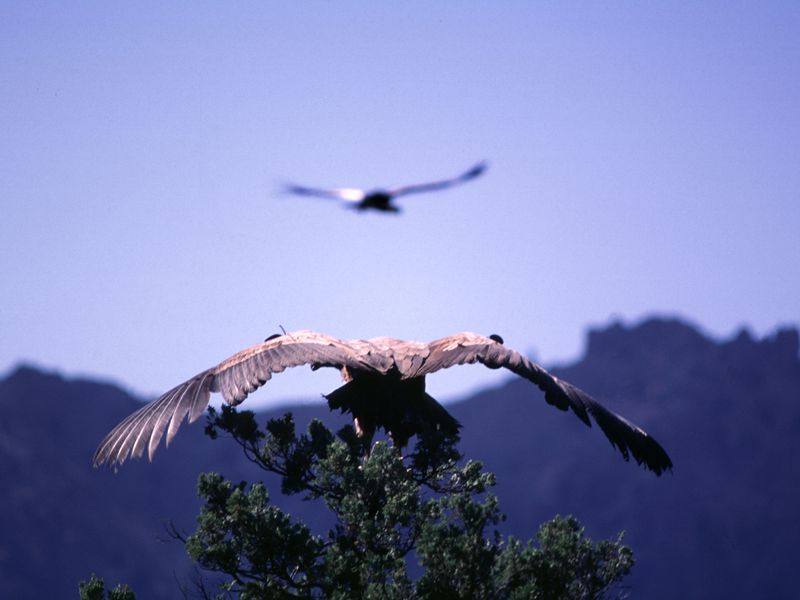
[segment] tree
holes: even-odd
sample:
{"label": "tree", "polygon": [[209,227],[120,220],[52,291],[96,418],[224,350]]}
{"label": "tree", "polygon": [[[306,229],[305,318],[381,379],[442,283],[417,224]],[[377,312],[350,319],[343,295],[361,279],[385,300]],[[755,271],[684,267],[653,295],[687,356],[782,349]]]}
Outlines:
{"label": "tree", "polygon": [[[502,537],[495,528],[504,518],[491,491],[496,479],[476,461],[464,461],[454,446],[458,440],[433,430],[420,435],[412,454],[402,457],[398,449],[382,441],[367,449],[349,425],[334,435],[318,421],[312,421],[305,434],[297,435],[291,413],[268,422],[264,431],[259,430],[253,414],[224,407],[221,412],[210,410],[206,432],[213,438],[226,434],[242,447],[247,458],[265,470],[279,475],[284,494],[303,494],[305,499],[322,503],[334,514],[335,524],[327,535],[318,535],[270,503],[269,493],[263,483],[234,483],[215,473],[201,474],[197,489],[204,502],[196,531],[187,537],[175,531],[201,569],[218,574],[216,598],[404,598],[527,598],[546,599],[611,597],[634,564],[631,550],[622,544],[622,534],[614,541],[591,542],[574,517],[557,517],[541,526],[534,542]],[[212,596],[203,586],[204,596]]]}
{"label": "tree", "polygon": [[[204,501],[195,532],[188,536],[172,528],[172,535],[183,542],[199,568],[213,574],[196,582],[200,596],[219,600],[236,597],[242,600],[312,598],[343,599],[586,599],[620,597],[619,584],[634,566],[631,549],[622,544],[622,533],[613,541],[592,542],[574,517],[556,517],[540,527],[534,542],[501,536],[496,527],[505,519],[491,490],[496,478],[475,461],[463,459],[455,447],[458,437],[433,429],[419,434],[413,452],[403,457],[399,449],[381,441],[368,448],[349,425],[335,435],[316,419],[298,436],[291,413],[269,421],[261,432],[252,412],[241,412],[224,405],[220,413],[210,408],[205,432],[213,439],[225,435],[240,445],[248,459],[266,471],[279,475],[283,494],[303,494],[304,499],[324,504],[336,520],[327,535],[318,535],[271,503],[264,483],[233,482],[216,473],[200,474],[197,492]],[[103,581],[94,577],[80,586],[81,600],[105,600]],[[118,587],[108,593],[108,600],[135,600],[128,588]]]}
{"label": "tree", "polygon": [[79,588],[80,600],[135,600],[135,596],[127,585],[119,585],[106,594],[105,585],[103,579],[97,577],[93,574],[88,582],[81,582]]}

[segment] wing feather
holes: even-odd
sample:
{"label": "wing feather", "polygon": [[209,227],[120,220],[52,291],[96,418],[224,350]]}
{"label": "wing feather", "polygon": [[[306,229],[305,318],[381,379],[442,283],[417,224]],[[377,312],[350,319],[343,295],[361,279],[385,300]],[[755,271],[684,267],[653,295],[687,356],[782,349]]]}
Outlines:
{"label": "wing feather", "polygon": [[537,385],[545,394],[545,401],[562,410],[570,409],[589,427],[593,419],[614,447],[628,460],[632,455],[637,463],[645,466],[658,475],[672,468],[672,461],[658,442],[643,430],[619,415],[607,409],[581,389],[556,377],[540,366],[515,351],[492,339],[472,333],[465,332],[433,342],[429,345],[430,355],[420,368],[403,376],[407,377],[424,375],[452,366],[479,362],[491,368],[505,368]]}
{"label": "wing feather", "polygon": [[[110,452],[111,457],[125,457],[129,454],[137,457],[136,450],[139,446],[138,456],[141,456],[141,441],[143,436],[152,429],[152,421],[171,400],[178,388],[173,388],[163,400],[154,402],[140,409],[123,422],[124,426],[118,426],[119,431],[115,441],[113,440]],[[122,461],[115,459],[114,464],[121,464]]]}
{"label": "wing feather", "polygon": [[156,400],[146,405],[127,417],[108,434],[97,448],[93,460],[94,465],[98,466],[106,463],[112,466],[124,463],[128,456],[140,457],[147,446],[150,460],[168,425],[167,444],[171,441],[185,416],[189,414],[189,423],[197,420],[207,406],[210,396],[210,385],[213,373],[208,370],[175,387]]}
{"label": "wing feather", "polygon": [[226,402],[236,405],[244,401],[249,394],[268,381],[274,373],[279,373],[288,368],[308,364],[340,368],[344,366],[360,370],[386,372],[391,366],[391,359],[367,342],[349,342],[309,331],[301,331],[274,338],[241,351],[216,366],[201,373],[172,389],[126,418],[107,435],[97,448],[93,460],[95,467],[103,464],[116,465],[123,464],[128,457],[141,457],[146,447],[151,460],[166,430],[168,445],[186,417],[191,424],[201,416],[208,404],[211,392],[220,392]]}
{"label": "wing feather", "polygon": [[[210,397],[210,381],[213,376],[208,370],[199,378],[195,379],[196,383],[189,389],[189,396],[173,414],[170,419],[167,434],[166,445],[169,446],[184,418],[188,414],[188,422],[192,423],[198,419],[203,413],[208,404]],[[152,451],[150,455],[152,459]]]}

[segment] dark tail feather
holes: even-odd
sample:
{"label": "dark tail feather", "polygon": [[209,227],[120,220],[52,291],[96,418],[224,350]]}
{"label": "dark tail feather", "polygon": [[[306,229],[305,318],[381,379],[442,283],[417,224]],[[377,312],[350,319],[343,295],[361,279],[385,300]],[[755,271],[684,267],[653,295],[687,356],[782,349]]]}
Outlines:
{"label": "dark tail feather", "polygon": [[420,412],[424,417],[428,424],[433,425],[447,435],[457,435],[462,425],[440,404],[430,394],[424,393],[421,399],[422,409]]}
{"label": "dark tail feather", "polygon": [[405,446],[409,438],[423,431],[437,430],[449,436],[457,436],[461,425],[436,400],[419,387],[415,387],[409,382],[409,387],[397,386],[381,386],[370,380],[354,379],[325,396],[330,409],[352,414],[359,422],[372,424],[377,428],[382,428],[389,433],[396,445]]}

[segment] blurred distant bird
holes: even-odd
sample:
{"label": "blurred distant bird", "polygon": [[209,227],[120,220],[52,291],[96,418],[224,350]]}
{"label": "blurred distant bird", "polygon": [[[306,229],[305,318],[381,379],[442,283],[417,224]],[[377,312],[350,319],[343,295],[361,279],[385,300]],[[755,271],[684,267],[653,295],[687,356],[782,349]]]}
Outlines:
{"label": "blurred distant bird", "polygon": [[150,460],[166,430],[168,445],[186,416],[191,424],[202,415],[209,401],[211,392],[220,392],[229,404],[238,405],[252,392],[269,380],[273,374],[289,368],[307,364],[314,370],[323,367],[339,368],[346,383],[326,396],[330,408],[352,413],[356,431],[368,446],[377,427],[386,430],[396,446],[403,447],[414,434],[437,429],[448,435],[457,435],[460,425],[437,401],[425,392],[425,375],[456,365],[479,362],[490,368],[505,368],[537,385],[544,393],[546,402],[562,410],[571,409],[587,426],[591,426],[590,416],[627,461],[630,455],[657,475],[672,467],[672,462],[662,447],[642,429],[605,408],[580,389],[556,377],[518,353],[504,346],[500,335],[486,337],[472,333],[459,333],[427,344],[384,337],[345,341],[311,331],[300,331],[270,337],[264,342],[241,351],[214,367],[200,373],[129,416],[113,429],[98,446],[93,459],[94,466],[123,464],[129,456],[140,457],[147,447]]}
{"label": "blurred distant bird", "polygon": [[477,164],[469,170],[455,178],[388,189],[381,189],[370,191],[354,188],[337,188],[327,189],[313,188],[291,184],[286,186],[286,191],[298,195],[322,197],[342,200],[349,203],[351,207],[361,211],[371,209],[386,212],[400,212],[400,208],[393,204],[394,199],[404,195],[441,190],[460,184],[475,178],[482,174],[489,167],[485,161]]}

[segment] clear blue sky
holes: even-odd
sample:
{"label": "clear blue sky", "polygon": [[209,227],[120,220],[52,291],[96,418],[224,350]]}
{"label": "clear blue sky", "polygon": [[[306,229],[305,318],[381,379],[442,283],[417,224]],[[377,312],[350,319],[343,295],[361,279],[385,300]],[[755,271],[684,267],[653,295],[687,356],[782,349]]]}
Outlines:
{"label": "clear blue sky", "polygon": [[[502,334],[508,344],[548,364],[572,360],[583,351],[586,329],[618,318],[630,323],[654,313],[684,316],[720,338],[746,324],[760,335],[800,318],[800,2],[569,3],[495,2],[265,2],[207,3],[7,2],[0,3],[0,279],[0,373],[23,360],[72,374],[100,375],[150,397],[278,330],[310,328],[348,339],[385,335],[425,341],[462,330]],[[455,175],[482,158],[492,163],[485,177],[452,191],[403,199],[403,215],[357,214],[322,200],[278,195],[282,182],[337,186],[393,185]],[[337,374],[303,373],[279,375],[257,398],[269,401],[328,392],[339,383]],[[504,374],[466,366],[430,379],[429,391],[445,400],[502,380]]]}

